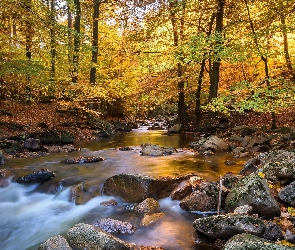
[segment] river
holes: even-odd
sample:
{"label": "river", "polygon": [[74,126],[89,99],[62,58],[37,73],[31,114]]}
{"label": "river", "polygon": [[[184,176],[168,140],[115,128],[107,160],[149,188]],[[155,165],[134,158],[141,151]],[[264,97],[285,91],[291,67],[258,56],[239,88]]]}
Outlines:
{"label": "river", "polygon": [[[207,215],[196,213],[190,213],[182,210],[179,206],[179,201],[173,201],[169,198],[160,200],[160,211],[165,213],[164,217],[150,226],[144,227],[139,226],[142,215],[125,209],[127,203],[116,197],[108,197],[101,194],[80,206],[68,201],[69,187],[63,188],[58,194],[52,195],[36,191],[38,185],[23,185],[12,183],[7,187],[0,189],[0,250],[35,250],[43,242],[52,236],[60,234],[64,236],[70,227],[80,222],[91,224],[102,218],[111,218],[130,222],[138,228],[133,235],[115,235],[129,243],[133,243],[148,246],[160,246],[168,250],[184,250],[197,249],[192,238],[194,230],[192,223],[196,218]],[[201,156],[188,149],[189,142],[196,141],[192,134],[184,135],[177,134],[168,136],[162,131],[150,131],[143,127],[128,133],[118,134],[110,138],[104,138],[96,141],[75,143],[75,147],[81,148],[80,151],[69,153],[57,153],[39,157],[10,159],[2,168],[7,168],[18,177],[45,168],[55,172],[56,176],[51,182],[65,180],[69,183],[76,184],[82,181],[98,182],[102,186],[105,180],[114,175],[123,173],[128,174],[140,174],[152,176],[176,176],[181,174],[194,173],[208,181],[217,181],[220,175],[230,172],[237,173],[243,166],[244,160],[234,159],[230,153],[222,153],[211,156]],[[171,146],[178,149],[178,153],[169,156],[151,157],[140,155],[141,144],[147,142],[164,146]],[[81,155],[87,157],[93,156],[104,157],[104,161],[95,163],[67,165],[60,163],[63,160]],[[99,205],[103,201],[113,199],[117,199],[118,205],[110,207]],[[121,151],[116,148],[126,146],[133,147],[131,151]],[[224,165],[226,160],[233,160],[238,163],[233,166]]]}

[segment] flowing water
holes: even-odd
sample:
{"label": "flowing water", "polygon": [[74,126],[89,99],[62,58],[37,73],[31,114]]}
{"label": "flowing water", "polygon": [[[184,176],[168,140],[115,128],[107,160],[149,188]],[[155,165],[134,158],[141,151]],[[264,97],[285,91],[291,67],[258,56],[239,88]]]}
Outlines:
{"label": "flowing water", "polygon": [[[30,250],[37,249],[40,244],[52,236],[60,234],[65,236],[68,229],[79,222],[91,224],[102,218],[111,218],[129,222],[138,227],[134,235],[115,235],[129,243],[148,246],[160,246],[168,250],[188,249],[196,249],[192,236],[194,231],[192,222],[204,214],[190,213],[182,210],[179,206],[179,201],[173,201],[169,198],[160,200],[160,211],[165,213],[164,217],[150,226],[144,227],[139,226],[142,215],[125,209],[127,203],[116,197],[108,197],[101,194],[80,206],[68,201],[69,187],[64,188],[54,195],[37,192],[38,185],[22,185],[13,182],[9,186],[0,189],[0,250]],[[194,173],[209,181],[217,181],[220,175],[230,172],[236,173],[241,169],[244,162],[232,158],[231,154],[225,153],[216,154],[212,156],[200,156],[187,149],[189,142],[197,140],[191,135],[181,135],[177,134],[169,136],[163,134],[163,131],[149,131],[144,128],[117,135],[112,137],[90,142],[80,142],[74,145],[82,150],[70,153],[57,153],[39,157],[10,159],[2,168],[10,169],[17,176],[28,174],[46,168],[56,173],[56,177],[47,184],[61,180],[68,184],[76,184],[82,181],[98,182],[101,187],[106,179],[114,175],[123,173],[128,174],[140,174],[152,176],[177,176],[181,174]],[[171,146],[179,149],[177,154],[168,156],[152,157],[140,155],[141,144],[147,142],[164,146]],[[105,161],[95,163],[67,165],[60,163],[63,160],[81,155],[87,157],[92,156],[103,157]],[[100,203],[114,198],[118,201],[118,205],[109,207],[102,206]],[[227,160],[235,160],[237,164],[233,166],[227,166],[223,163]],[[134,150],[126,151],[121,151],[116,148],[130,146]]]}

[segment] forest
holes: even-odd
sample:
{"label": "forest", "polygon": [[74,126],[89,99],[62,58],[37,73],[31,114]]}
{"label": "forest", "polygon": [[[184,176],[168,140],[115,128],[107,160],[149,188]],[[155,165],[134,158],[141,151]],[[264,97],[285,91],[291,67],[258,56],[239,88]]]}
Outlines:
{"label": "forest", "polygon": [[200,122],[204,113],[214,118],[219,113],[229,115],[234,112],[244,112],[249,110],[271,114],[273,127],[275,127],[275,115],[294,105],[294,85],[295,73],[294,64],[295,44],[294,40],[295,20],[295,3],[291,0],[261,0],[257,1],[217,0],[94,0],[2,0],[0,10],[0,100],[5,101],[12,100],[27,104],[45,102],[54,102],[64,107],[81,107],[92,110],[103,117],[122,117],[130,119],[148,116],[151,112],[160,111],[166,114],[177,114],[179,123]]}

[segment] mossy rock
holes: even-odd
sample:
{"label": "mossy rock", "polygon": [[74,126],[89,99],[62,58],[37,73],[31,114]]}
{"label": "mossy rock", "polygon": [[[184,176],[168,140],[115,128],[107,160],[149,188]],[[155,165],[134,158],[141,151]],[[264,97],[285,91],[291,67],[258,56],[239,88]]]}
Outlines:
{"label": "mossy rock", "polygon": [[289,250],[293,249],[294,250],[294,247],[289,247],[274,243],[265,239],[249,234],[239,234],[234,236],[229,240],[228,240],[223,249],[224,250]]}
{"label": "mossy rock", "polygon": [[217,216],[213,216],[196,219],[193,223],[194,228],[198,231],[207,236],[211,238],[220,239],[228,239],[237,234],[246,233],[250,233],[255,235],[260,236],[264,233],[265,229],[265,225],[261,219],[246,215],[221,215]]}
{"label": "mossy rock", "polygon": [[248,205],[253,207],[253,213],[259,215],[263,218],[268,219],[278,216],[280,216],[280,208],[271,191],[265,179],[258,175],[254,174],[250,174],[239,181],[231,190],[227,196],[225,202],[225,208],[226,212],[233,212],[235,208],[240,207],[238,206]]}

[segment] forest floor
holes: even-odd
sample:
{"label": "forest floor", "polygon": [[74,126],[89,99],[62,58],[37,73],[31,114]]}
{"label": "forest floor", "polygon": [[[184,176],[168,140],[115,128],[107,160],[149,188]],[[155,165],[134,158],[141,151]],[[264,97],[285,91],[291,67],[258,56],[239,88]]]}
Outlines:
{"label": "forest floor", "polygon": [[[88,127],[85,122],[88,118],[81,114],[77,116],[76,115],[59,112],[60,108],[58,104],[50,103],[52,104],[42,103],[26,105],[16,102],[0,101],[0,140],[22,133],[28,134],[32,132],[40,131],[44,130],[44,127],[49,129],[66,130],[72,133],[76,141],[96,139],[89,125]],[[247,113],[231,115],[228,119],[231,127],[242,125],[245,125],[251,127],[264,127],[269,129],[271,125],[271,114],[267,113],[247,112]],[[276,115],[276,124],[279,128],[284,127],[295,128],[295,108],[291,108],[281,113]],[[190,130],[194,130],[193,126]]]}

